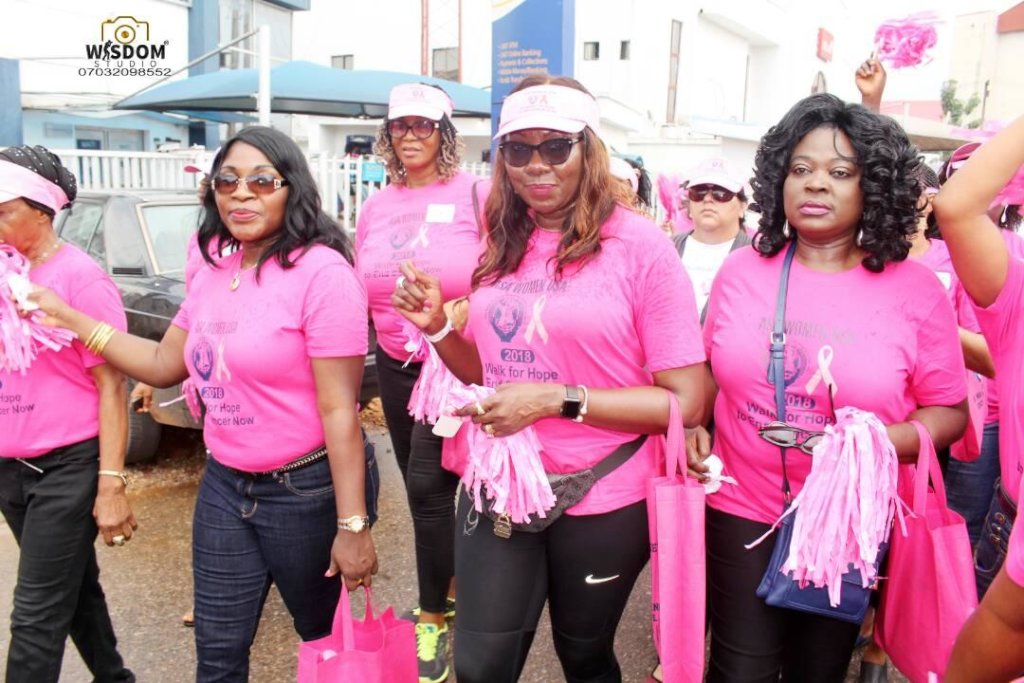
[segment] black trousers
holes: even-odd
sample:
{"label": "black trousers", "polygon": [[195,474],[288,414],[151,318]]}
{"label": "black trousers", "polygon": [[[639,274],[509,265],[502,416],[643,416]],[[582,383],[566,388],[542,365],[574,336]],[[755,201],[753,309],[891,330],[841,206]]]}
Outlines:
{"label": "black trousers", "polygon": [[549,606],[554,645],[567,683],[619,683],[623,677],[613,649],[617,627],[636,580],[650,556],[645,501],[606,513],[582,516],[563,515],[548,528],[538,533],[514,532],[508,540],[494,535],[492,520],[476,512],[465,492],[459,496],[456,526],[456,570],[458,578],[459,601],[455,629],[455,668],[459,683],[511,683],[520,677],[546,600]]}
{"label": "black trousers", "polygon": [[755,592],[767,567],[774,543],[774,536],[749,551],[743,545],[759,537],[769,528],[765,525],[709,508],[706,513],[706,530],[709,606],[711,630],[711,652],[707,682],[712,683],[775,683],[780,681],[802,683],[843,683],[860,625],[819,616],[768,606]]}
{"label": "black trousers", "polygon": [[55,683],[59,679],[66,639],[69,634],[97,683],[136,680],[133,674],[123,666],[101,585],[94,546],[97,530],[92,512],[97,493],[98,439],[93,439],[55,450],[27,461],[44,472],[40,473],[15,459],[0,459],[0,509],[20,547],[6,676],[7,683]]}
{"label": "black trousers", "polygon": [[441,467],[442,439],[432,433],[432,427],[414,420],[408,413],[407,405],[422,364],[412,363],[403,369],[404,360],[393,359],[378,347],[376,357],[382,406],[398,464],[405,482],[410,510],[413,521],[420,608],[428,612],[441,613],[445,611],[449,585],[454,573],[454,498],[459,478]]}

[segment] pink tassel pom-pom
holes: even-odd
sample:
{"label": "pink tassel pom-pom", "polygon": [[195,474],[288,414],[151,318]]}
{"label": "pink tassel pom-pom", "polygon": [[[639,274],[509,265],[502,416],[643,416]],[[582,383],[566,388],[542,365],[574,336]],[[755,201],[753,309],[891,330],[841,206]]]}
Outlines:
{"label": "pink tassel pom-pom", "polygon": [[406,363],[413,362],[422,362],[427,359],[430,352],[431,346],[424,335],[422,331],[409,321],[403,319],[401,325],[402,334],[408,339],[405,345],[405,351],[410,354]]}
{"label": "pink tassel pom-pom", "polygon": [[19,305],[24,309],[27,303],[25,287],[29,286],[28,275],[31,266],[27,258],[8,245],[0,245],[0,371],[17,372],[24,375],[42,350],[58,351],[71,345],[77,336],[65,329],[46,326],[40,321],[46,316],[36,309],[23,318],[19,312]]}
{"label": "pink tassel pom-pom", "polygon": [[896,69],[914,66],[931,61],[931,57],[926,53],[937,44],[937,33],[935,27],[939,20],[935,14],[930,12],[923,12],[901,19],[887,21],[880,25],[876,31],[874,40],[877,59]]}
{"label": "pink tassel pom-pom", "polygon": [[[543,518],[556,502],[540,457],[542,447],[533,428],[529,427],[506,437],[488,437],[479,425],[467,420],[463,428],[468,428],[467,441],[469,453],[462,481],[478,511],[482,511],[485,503],[498,514],[507,513],[513,523],[528,523],[532,514]],[[448,411],[484,399],[493,393],[492,389],[475,385],[454,388],[448,399]]]}
{"label": "pink tassel pom-pom", "polygon": [[874,414],[845,406],[837,411],[837,424],[827,427],[821,443],[815,447],[811,471],[791,506],[791,510],[800,509],[794,520],[789,555],[781,570],[803,585],[828,588],[831,605],[838,606],[843,575],[852,569],[859,570],[865,587],[877,580],[876,562],[881,544],[887,542],[894,518],[901,515],[897,494],[898,462],[894,446],[888,438],[884,425]]}
{"label": "pink tassel pom-pom", "polygon": [[675,175],[658,174],[657,183],[659,200],[666,213],[667,220],[674,221],[678,208],[678,200],[679,182]]}

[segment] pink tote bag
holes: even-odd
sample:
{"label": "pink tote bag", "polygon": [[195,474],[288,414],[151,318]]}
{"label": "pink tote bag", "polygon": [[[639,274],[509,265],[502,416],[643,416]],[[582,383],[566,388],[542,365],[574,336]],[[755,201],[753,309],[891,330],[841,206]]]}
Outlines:
{"label": "pink tote bag", "polygon": [[[926,429],[919,422],[913,421],[920,437],[921,445],[916,470],[904,465],[900,476],[913,479],[912,515],[906,518],[907,534],[903,535],[898,523],[891,536],[887,579],[883,579],[879,610],[875,622],[875,640],[890,657],[894,665],[913,683],[927,683],[930,672],[944,674],[957,635],[971,613],[978,605],[971,548],[964,519],[947,507],[945,489],[933,443]],[[929,490],[929,479],[934,487]]]}
{"label": "pink tote bag", "polygon": [[366,598],[366,614],[361,622],[352,618],[349,593],[343,587],[335,615],[332,633],[326,637],[300,644],[297,683],[418,683],[418,672],[414,623],[397,619],[391,607],[378,616],[374,615],[371,589],[364,587]]}
{"label": "pink tote bag", "polygon": [[973,462],[980,457],[984,427],[984,423],[988,410],[987,384],[985,377],[969,369],[966,374],[968,393],[969,418],[967,428],[963,437],[951,445],[950,450],[951,457],[962,462]]}
{"label": "pink tote bag", "polygon": [[[665,683],[695,683],[704,679],[706,570],[705,549],[705,493],[701,483],[685,476],[686,460],[683,426],[677,397],[669,391],[670,401],[670,421],[665,446],[666,475],[649,480],[647,494],[651,553],[652,601],[652,619],[655,643],[659,654]],[[681,466],[684,474],[678,473]]]}

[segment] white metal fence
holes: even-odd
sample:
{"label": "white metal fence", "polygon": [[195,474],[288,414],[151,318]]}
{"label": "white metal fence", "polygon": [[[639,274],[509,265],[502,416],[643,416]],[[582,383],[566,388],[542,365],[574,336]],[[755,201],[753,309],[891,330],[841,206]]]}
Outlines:
{"label": "white metal fence", "polygon": [[[184,166],[192,162],[200,166],[207,162],[207,153],[201,150],[189,150],[166,153],[63,149],[53,151],[59,155],[64,165],[73,171],[78,179],[79,189],[84,191],[151,190],[187,190],[196,188],[199,179],[197,174],[184,172]],[[318,154],[309,158],[310,168],[319,188],[324,209],[338,220],[346,230],[352,231],[364,200],[388,183],[381,163],[377,160],[334,155]],[[463,168],[482,177],[490,176],[490,165],[485,163],[463,164]]]}

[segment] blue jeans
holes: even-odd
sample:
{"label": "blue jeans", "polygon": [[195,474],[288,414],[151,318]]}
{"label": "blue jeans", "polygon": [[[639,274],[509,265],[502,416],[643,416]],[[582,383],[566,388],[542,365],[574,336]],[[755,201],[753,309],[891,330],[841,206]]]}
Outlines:
{"label": "blue jeans", "polygon": [[[193,567],[195,591],[195,632],[197,655],[197,683],[248,681],[249,652],[271,582],[276,584],[301,639],[310,640],[329,635],[341,587],[339,577],[326,578],[331,547],[336,534],[336,507],[328,459],[284,474],[252,476],[227,468],[210,457],[198,492],[193,525]],[[367,451],[367,509],[372,518],[376,517],[377,466],[370,447]]]}
{"label": "blue jeans", "polygon": [[999,423],[985,425],[979,458],[973,462],[967,463],[951,459],[949,463],[945,479],[949,507],[961,515],[965,519],[972,548],[976,547],[981,536],[986,516],[992,502],[992,493],[999,474]]}
{"label": "blue jeans", "polygon": [[979,600],[983,597],[1005,561],[1010,536],[1016,513],[1015,505],[1002,488],[1000,483],[996,483],[989,510],[984,522],[983,533],[975,549],[975,569]]}
{"label": "blue jeans", "polygon": [[121,660],[104,593],[100,585],[94,541],[98,531],[92,514],[97,492],[98,442],[95,438],[57,449],[28,461],[35,469],[14,459],[0,459],[0,509],[20,548],[6,675],[7,683],[57,683],[60,674],[66,640],[70,636],[97,683],[131,682],[136,680]]}

